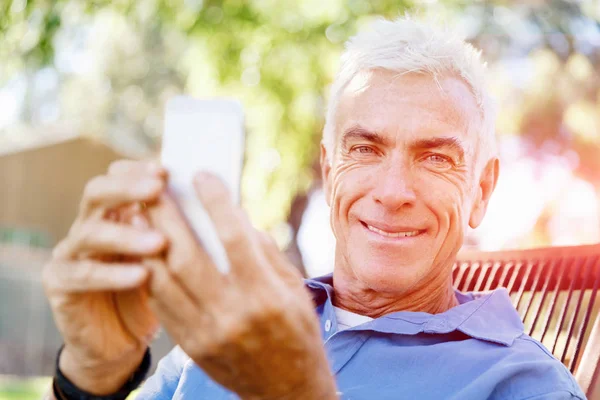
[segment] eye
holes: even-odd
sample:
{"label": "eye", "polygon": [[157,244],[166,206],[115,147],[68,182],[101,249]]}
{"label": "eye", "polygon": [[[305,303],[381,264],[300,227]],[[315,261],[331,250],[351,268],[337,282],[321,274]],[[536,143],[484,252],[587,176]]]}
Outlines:
{"label": "eye", "polygon": [[356,152],[360,154],[371,154],[375,153],[375,151],[372,147],[364,145],[359,145],[361,146],[356,146],[350,151],[355,152]]}
{"label": "eye", "polygon": [[453,164],[452,160],[448,157],[444,155],[438,154],[431,154],[427,156],[426,155],[426,160],[436,165],[437,166],[444,167],[449,166]]}

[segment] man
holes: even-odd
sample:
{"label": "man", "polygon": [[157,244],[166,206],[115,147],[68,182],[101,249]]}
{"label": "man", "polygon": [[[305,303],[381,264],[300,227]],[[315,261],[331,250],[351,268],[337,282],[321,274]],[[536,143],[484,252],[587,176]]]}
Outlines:
{"label": "man", "polygon": [[193,185],[214,222],[232,264],[231,274],[221,275],[191,235],[169,196],[164,193],[166,174],[158,165],[124,161],[113,164],[107,174],[88,183],[78,216],[67,238],[58,245],[44,275],[45,287],[65,345],[59,355],[53,393],[56,398],[123,398],[141,381],[148,364],[147,348],[159,321],[178,345],[159,365],[157,372],[143,386],[138,398],[179,399],[447,399],[581,399],[586,398],[566,368],[539,343],[524,334],[522,324],[504,288],[487,294],[464,294],[452,290],[451,269],[467,228],[479,226],[497,181],[499,166],[494,150],[494,112],[483,86],[484,67],[477,51],[453,35],[407,18],[393,22],[381,21],[349,41],[332,93],[321,149],[322,174],[336,240],[334,275],[302,282],[270,239],[252,227],[242,210],[234,206],[219,179],[200,173]]}

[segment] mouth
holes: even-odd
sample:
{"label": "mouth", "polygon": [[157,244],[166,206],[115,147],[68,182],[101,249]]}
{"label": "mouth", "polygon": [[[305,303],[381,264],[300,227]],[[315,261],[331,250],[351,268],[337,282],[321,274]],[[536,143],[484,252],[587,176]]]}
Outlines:
{"label": "mouth", "polygon": [[385,230],[374,226],[363,221],[360,221],[363,226],[369,231],[386,238],[396,239],[403,238],[410,238],[418,236],[424,233],[426,231],[412,228],[386,228]]}

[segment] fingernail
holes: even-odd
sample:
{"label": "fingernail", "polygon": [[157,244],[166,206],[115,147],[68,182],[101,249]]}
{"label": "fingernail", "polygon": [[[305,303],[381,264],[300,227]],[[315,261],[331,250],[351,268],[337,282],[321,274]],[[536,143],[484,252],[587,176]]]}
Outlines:
{"label": "fingernail", "polygon": [[195,180],[197,184],[203,183],[209,179],[210,178],[210,174],[206,172],[202,171],[203,172],[198,172],[195,176]]}
{"label": "fingernail", "polygon": [[130,222],[132,226],[143,229],[144,228],[148,228],[149,226],[147,219],[142,216],[138,214],[134,215],[133,215]]}
{"label": "fingernail", "polygon": [[148,247],[153,249],[160,246],[164,243],[164,239],[163,236],[157,233],[147,233],[144,238],[143,241],[144,245]]}
{"label": "fingernail", "polygon": [[134,281],[138,280],[142,278],[146,275],[146,271],[142,268],[136,267],[138,268],[130,267],[126,267],[122,269],[123,278],[129,280]]}
{"label": "fingernail", "polygon": [[149,173],[160,173],[163,169],[163,168],[158,162],[154,161],[149,161],[147,165]]}
{"label": "fingernail", "polygon": [[145,192],[153,194],[161,189],[163,185],[163,181],[162,181],[155,179],[143,179],[140,183],[141,186]]}

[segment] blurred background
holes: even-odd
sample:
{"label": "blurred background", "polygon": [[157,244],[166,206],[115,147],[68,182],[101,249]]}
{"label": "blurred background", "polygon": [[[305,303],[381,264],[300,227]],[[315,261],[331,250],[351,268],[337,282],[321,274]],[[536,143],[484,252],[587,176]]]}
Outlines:
{"label": "blurred background", "polygon": [[[331,271],[334,245],[318,175],[318,149],[329,90],[346,39],[378,17],[393,18],[409,12],[431,17],[454,27],[482,51],[489,65],[489,85],[500,109],[497,127],[502,162],[499,183],[482,228],[468,233],[465,247],[489,250],[597,243],[600,237],[600,0],[455,1],[341,0],[98,0],[94,1],[0,0],[0,399],[37,398],[49,381],[34,377],[52,374],[55,351],[61,345],[40,285],[41,266],[72,223],[85,181],[105,170],[111,161],[122,158],[155,158],[160,149],[164,103],[175,94],[187,94],[198,97],[228,96],[237,98],[244,104],[247,124],[247,146],[241,200],[256,226],[270,232],[306,277]],[[165,334],[155,344],[155,360],[171,347]]]}

